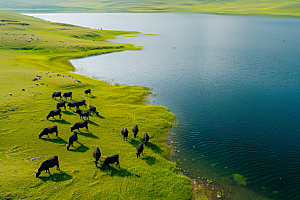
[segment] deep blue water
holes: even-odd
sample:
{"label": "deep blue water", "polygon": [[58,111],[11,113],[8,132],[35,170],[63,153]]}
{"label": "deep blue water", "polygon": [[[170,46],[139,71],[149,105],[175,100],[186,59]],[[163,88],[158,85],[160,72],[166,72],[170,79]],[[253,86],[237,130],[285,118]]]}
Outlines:
{"label": "deep blue water", "polygon": [[[71,61],[79,73],[113,83],[147,86],[158,96],[151,96],[149,102],[151,104],[167,106],[176,116],[179,123],[168,136],[169,140],[181,144],[176,147],[181,152],[172,152],[171,160],[178,162],[180,168],[187,170],[196,177],[205,177],[226,188],[232,189],[232,199],[300,199],[300,78],[300,19],[217,15],[164,13],[164,14],[35,14],[33,15],[51,21],[64,22],[93,28],[111,30],[135,30],[143,33],[134,37],[121,37],[111,41],[132,43],[144,47],[142,51],[129,51],[73,60]],[[240,174],[247,178],[247,186],[238,186],[233,179],[233,174]],[[150,33],[157,35],[143,35]]]}

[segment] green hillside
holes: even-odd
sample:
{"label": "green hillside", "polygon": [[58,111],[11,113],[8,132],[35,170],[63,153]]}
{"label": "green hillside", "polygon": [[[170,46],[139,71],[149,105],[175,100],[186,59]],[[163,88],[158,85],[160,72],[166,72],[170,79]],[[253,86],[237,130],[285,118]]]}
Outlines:
{"label": "green hillside", "polygon": [[190,12],[213,13],[232,14],[255,15],[286,16],[284,17],[300,17],[300,0],[257,0],[253,1],[247,0],[177,0],[145,0],[141,1],[137,0],[91,0],[87,1],[73,0],[67,0],[63,1],[55,0],[48,1],[44,0],[9,0],[9,1],[0,1],[0,9],[16,12]]}

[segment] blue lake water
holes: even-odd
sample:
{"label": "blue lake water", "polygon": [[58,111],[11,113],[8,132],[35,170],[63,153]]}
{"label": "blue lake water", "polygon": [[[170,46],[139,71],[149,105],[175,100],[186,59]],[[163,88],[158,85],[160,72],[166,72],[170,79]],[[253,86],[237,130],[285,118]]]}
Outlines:
{"label": "blue lake water", "polygon": [[[223,187],[232,190],[231,199],[300,199],[300,49],[300,19],[217,15],[178,13],[149,14],[145,13],[133,14],[113,13],[115,14],[34,14],[32,15],[46,20],[74,24],[92,28],[108,30],[134,30],[143,33],[134,37],[121,37],[110,41],[131,43],[143,47],[143,51],[128,51],[74,60],[70,61],[76,68],[76,72],[102,80],[125,85],[133,85],[148,86],[158,96],[151,96],[149,102],[151,104],[167,106],[176,116],[179,123],[168,136],[169,140],[181,144],[176,146],[179,152],[172,151],[171,160],[176,161],[181,169],[189,171],[195,177],[204,177]],[[234,180],[233,174],[239,174],[247,178],[247,186],[238,185]],[[144,35],[151,33],[157,35]]]}

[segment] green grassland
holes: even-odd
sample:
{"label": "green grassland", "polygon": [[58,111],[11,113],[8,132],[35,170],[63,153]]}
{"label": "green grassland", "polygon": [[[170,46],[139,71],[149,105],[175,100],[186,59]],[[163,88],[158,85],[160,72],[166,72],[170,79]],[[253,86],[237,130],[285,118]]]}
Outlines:
{"label": "green grassland", "polygon": [[91,0],[87,1],[71,0],[67,0],[63,1],[55,0],[48,1],[44,0],[9,0],[9,1],[0,1],[0,9],[2,9],[17,12],[89,12],[190,12],[213,13],[229,14],[250,15],[259,15],[293,17],[300,17],[300,0],[186,0],[145,0],[141,1],[137,0]]}
{"label": "green grassland", "polygon": [[[130,44],[107,43],[103,40],[121,35],[140,34],[136,32],[112,31],[95,30],[66,24],[52,23],[43,20],[4,11],[0,11],[0,89],[0,199],[141,199],[190,199],[192,194],[191,181],[186,177],[178,173],[177,165],[167,160],[169,149],[164,143],[166,141],[165,134],[170,128],[175,117],[166,107],[145,104],[151,92],[148,87],[110,85],[104,82],[73,73],[74,68],[68,60],[70,58],[80,57],[127,50],[139,50],[140,48]],[[83,121],[72,109],[62,110],[62,117],[46,120],[46,115],[52,110],[56,109],[56,104],[64,100],[50,98],[55,91],[68,92],[73,91],[73,99],[66,102],[86,100],[88,106],[92,105],[97,107],[100,116],[91,113],[89,123],[89,131],[83,129],[78,133],[79,141],[67,151],[66,145],[72,133],[70,129],[76,122]],[[105,157],[118,154],[120,158],[120,170],[115,164],[104,170],[95,167],[94,159],[92,154],[96,146],[102,153],[101,162]],[[35,170],[39,168],[42,162],[56,155],[59,159],[61,172],[50,167],[51,176],[43,170],[39,178],[35,178]],[[144,153],[140,158],[136,158],[136,146],[142,142],[142,135],[147,132],[150,137],[150,144],[145,148]],[[38,135],[45,127],[58,126],[58,137],[51,133],[49,139],[44,135],[40,140]],[[125,126],[129,131],[128,141],[123,141],[121,130]],[[131,130],[136,123],[139,127],[138,138],[134,138]],[[84,90],[91,88],[92,95],[85,96]],[[33,81],[37,74],[43,77],[37,81]],[[202,196],[196,199],[207,199]],[[66,76],[56,76],[61,74]]]}

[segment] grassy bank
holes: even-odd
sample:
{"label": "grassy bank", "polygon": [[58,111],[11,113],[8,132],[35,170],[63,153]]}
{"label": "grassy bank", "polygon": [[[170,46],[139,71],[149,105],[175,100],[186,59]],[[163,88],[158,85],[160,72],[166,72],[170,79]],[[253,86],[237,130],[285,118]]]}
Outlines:
{"label": "grassy bank", "polygon": [[[0,62],[0,86],[1,90],[0,99],[0,199],[143,199],[190,199],[192,191],[189,179],[179,174],[175,164],[165,159],[169,149],[164,143],[165,139],[164,134],[168,131],[175,116],[164,107],[144,104],[146,94],[151,94],[148,87],[126,86],[114,86],[70,72],[75,69],[67,59],[77,57],[128,50],[136,50],[141,49],[130,44],[107,43],[103,39],[114,38],[119,35],[130,34],[139,34],[135,32],[111,31],[94,30],[66,24],[52,23],[31,17],[4,11],[0,11],[0,47],[1,51]],[[79,141],[67,152],[66,145],[72,133],[70,129],[76,122],[83,121],[75,112],[69,109],[62,111],[62,118],[46,120],[46,115],[52,110],[56,109],[56,104],[63,100],[51,98],[52,93],[57,91],[66,92],[73,91],[73,99],[66,102],[86,100],[87,104],[97,107],[100,116],[91,113],[89,123],[89,131],[83,129],[78,133]],[[95,167],[93,153],[95,147],[99,147],[102,154],[101,161],[106,157],[117,154],[120,156],[120,169],[114,165],[104,170]],[[51,175],[43,171],[39,178],[35,178],[35,170],[39,168],[42,162],[56,155],[59,159],[61,172],[50,168]],[[150,137],[150,143],[140,158],[136,158],[136,146],[142,142],[142,135],[147,132]],[[50,133],[50,140],[45,136],[39,139],[38,135],[45,127],[58,126],[58,137]],[[129,131],[128,141],[123,141],[121,130],[125,126]],[[139,127],[138,138],[134,138],[131,130],[136,123]],[[93,95],[85,96],[84,90],[91,89]],[[37,81],[33,81],[37,74],[43,77]],[[86,110],[89,108],[80,108]]]}
{"label": "grassy bank", "polygon": [[21,0],[12,0],[8,1],[4,1],[0,2],[0,9],[8,10],[16,12],[60,12],[117,12],[121,13],[122,12],[190,12],[213,13],[229,14],[248,15],[273,16],[294,17],[300,18],[300,0],[287,0],[289,1],[281,0],[258,0],[254,1],[246,0],[191,0],[187,1],[181,0],[176,1],[168,0],[146,0],[142,1],[134,0],[129,1],[117,0],[113,1],[101,0],[91,0],[87,1],[67,0],[63,1],[53,0],[51,2],[44,0],[38,0],[40,1],[32,0],[25,1]]}

